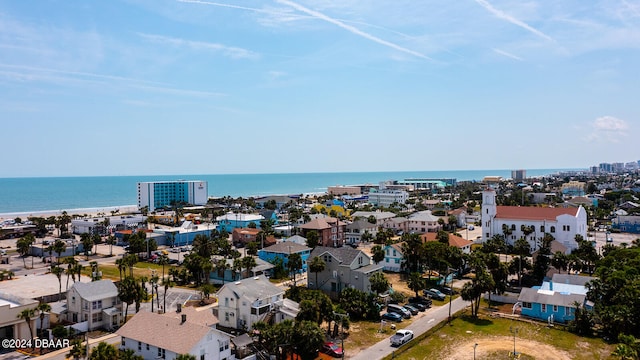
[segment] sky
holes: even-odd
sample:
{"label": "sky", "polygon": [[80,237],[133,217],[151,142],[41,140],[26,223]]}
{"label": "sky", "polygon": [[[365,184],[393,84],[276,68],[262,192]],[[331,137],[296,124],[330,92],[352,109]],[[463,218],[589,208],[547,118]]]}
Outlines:
{"label": "sky", "polygon": [[243,0],[218,2],[199,0],[58,0],[0,0],[0,153],[3,158],[0,177],[272,173],[508,169],[585,168],[603,162],[628,162],[640,159],[638,144],[640,113],[640,0],[532,0],[526,1],[486,0]]}

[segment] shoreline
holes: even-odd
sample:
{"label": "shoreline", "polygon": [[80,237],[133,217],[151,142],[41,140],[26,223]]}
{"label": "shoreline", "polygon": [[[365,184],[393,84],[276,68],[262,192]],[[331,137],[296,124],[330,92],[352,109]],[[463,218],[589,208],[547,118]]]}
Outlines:
{"label": "shoreline", "polygon": [[82,215],[86,214],[92,216],[94,216],[99,213],[104,213],[109,216],[111,215],[111,211],[119,210],[119,214],[134,212],[138,211],[137,205],[123,205],[121,206],[111,206],[101,207],[79,208],[72,209],[50,210],[28,211],[18,212],[14,212],[0,213],[0,219],[13,219],[17,217],[23,218],[25,220],[29,217],[41,217],[60,216],[64,210],[69,216],[76,215]]}

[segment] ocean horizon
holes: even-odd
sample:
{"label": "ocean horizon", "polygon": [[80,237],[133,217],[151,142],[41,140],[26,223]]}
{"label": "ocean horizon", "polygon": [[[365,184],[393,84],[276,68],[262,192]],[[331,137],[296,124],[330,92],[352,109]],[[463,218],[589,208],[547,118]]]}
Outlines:
{"label": "ocean horizon", "polygon": [[[84,210],[88,213],[96,209],[112,209],[135,206],[137,202],[137,182],[184,180],[199,180],[208,182],[209,197],[258,197],[270,195],[283,195],[325,193],[329,186],[343,185],[376,184],[382,181],[415,178],[454,178],[458,181],[480,181],[486,176],[501,176],[505,178],[511,178],[511,170],[492,169],[485,170],[419,171],[316,173],[251,174],[189,175],[103,176],[6,178],[0,178],[0,217],[9,214],[21,214],[26,215],[47,212],[59,212],[63,211],[81,213],[76,210]],[[585,169],[576,168],[570,169],[526,169],[528,178],[550,175],[565,171],[580,171]]]}

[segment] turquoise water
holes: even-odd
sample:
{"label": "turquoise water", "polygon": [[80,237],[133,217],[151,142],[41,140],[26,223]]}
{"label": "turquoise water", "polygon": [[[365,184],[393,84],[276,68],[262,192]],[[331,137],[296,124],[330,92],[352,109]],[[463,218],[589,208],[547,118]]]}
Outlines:
{"label": "turquoise water", "polygon": [[[510,178],[511,170],[473,170],[469,171],[417,171],[395,172],[319,173],[275,174],[207,175],[130,176],[96,177],[13,178],[0,178],[0,213],[79,209],[129,205],[137,204],[136,182],[172,180],[202,180],[208,182],[210,196],[219,197],[224,196],[241,197],[260,196],[274,194],[300,194],[326,192],[328,186],[363,184],[367,183],[374,184],[387,180],[403,180],[407,178],[455,178],[459,181],[480,181],[483,177],[493,175]],[[547,175],[570,169],[538,169],[526,171],[528,177]]]}

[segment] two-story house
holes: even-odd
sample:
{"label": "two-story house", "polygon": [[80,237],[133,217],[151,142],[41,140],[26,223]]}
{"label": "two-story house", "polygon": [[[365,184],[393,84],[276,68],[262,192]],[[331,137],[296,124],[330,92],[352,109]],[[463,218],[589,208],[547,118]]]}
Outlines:
{"label": "two-story house", "polygon": [[239,281],[226,283],[217,291],[219,326],[227,328],[245,330],[251,329],[254,323],[261,321],[278,323],[286,319],[293,319],[297,316],[298,304],[284,297],[284,289],[273,284],[264,276],[244,279]]}
{"label": "two-story house", "polygon": [[343,246],[344,242],[344,236],[346,229],[346,223],[343,222],[336,218],[330,217],[326,217],[322,218],[317,218],[298,227],[302,230],[302,236],[307,237],[310,231],[316,231],[319,236],[319,245],[337,247]]}
{"label": "two-story house", "polygon": [[183,312],[160,314],[144,311],[139,312],[125,323],[116,333],[121,336],[120,348],[133,350],[135,354],[141,356],[145,359],[174,359],[181,354],[189,354],[200,360],[228,360],[236,358],[231,355],[231,335],[216,329],[215,321],[207,321],[212,317],[210,308],[200,313],[196,310],[190,310],[186,307]]}
{"label": "two-story house", "polygon": [[262,237],[261,230],[256,228],[234,228],[232,234],[232,241],[235,247],[242,247],[246,246],[249,242],[256,242],[259,247],[272,245],[276,243],[276,238],[272,235]]}
{"label": "two-story house", "polygon": [[371,292],[371,288],[369,278],[373,273],[382,271],[384,265],[380,264],[372,264],[370,256],[360,250],[349,247],[334,248],[321,246],[317,246],[310,254],[310,260],[317,256],[321,258],[326,265],[324,271],[317,273],[317,284],[312,284],[316,279],[316,273],[312,273],[308,270],[309,287],[313,289],[319,289],[323,291],[333,298],[337,298],[342,290],[349,287],[366,292]]}
{"label": "two-story house", "polygon": [[[462,253],[467,254],[471,254],[471,246],[473,243],[473,241],[467,240],[459,236],[454,234],[448,233],[448,240],[449,246],[456,247],[460,249]],[[434,241],[438,241],[437,237],[437,233],[426,233],[421,235],[422,242]]]}
{"label": "two-story house", "polygon": [[289,257],[292,254],[299,254],[302,260],[302,267],[299,272],[306,272],[307,268],[307,261],[312,249],[304,245],[293,242],[285,241],[265,248],[258,251],[258,257],[261,259],[270,263],[274,263],[277,259],[281,259],[284,267],[286,269],[288,265]]}
{"label": "two-story house", "polygon": [[386,245],[383,249],[385,256],[381,263],[383,266],[385,271],[396,272],[402,271],[403,265],[405,261],[402,249],[402,243],[395,243],[397,244]]}
{"label": "two-story house", "polygon": [[122,305],[118,297],[118,290],[114,283],[110,280],[100,280],[92,282],[75,282],[67,292],[67,321],[75,323],[82,322],[86,322],[89,331],[101,328],[111,329],[118,327],[123,320]]}
{"label": "two-story house", "polygon": [[228,232],[232,232],[236,228],[248,228],[249,224],[253,223],[259,230],[260,226],[260,221],[265,219],[262,215],[256,214],[248,214],[230,212],[224,215],[216,217],[216,221],[218,224],[218,230],[220,231],[224,230]]}
{"label": "two-story house", "polygon": [[410,233],[419,233],[436,232],[442,229],[442,226],[438,222],[438,217],[433,215],[428,209],[424,211],[417,212],[408,216],[407,224],[407,228]]}
{"label": "two-story house", "polygon": [[363,219],[357,219],[351,223],[346,225],[346,229],[345,238],[347,244],[358,244],[362,241],[362,237],[365,233],[369,233],[372,237],[372,239],[376,237],[378,231],[378,227],[375,223],[371,223],[367,220]]}

